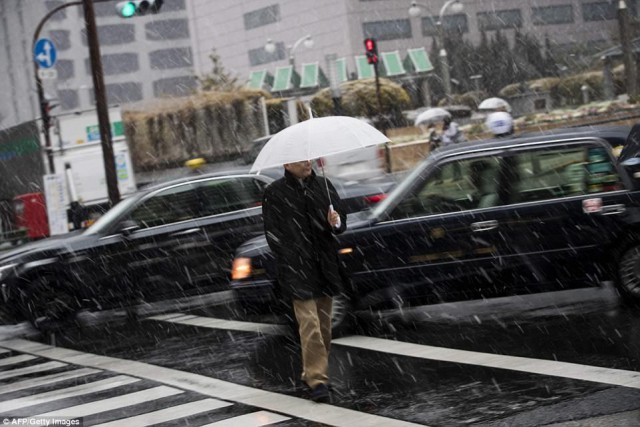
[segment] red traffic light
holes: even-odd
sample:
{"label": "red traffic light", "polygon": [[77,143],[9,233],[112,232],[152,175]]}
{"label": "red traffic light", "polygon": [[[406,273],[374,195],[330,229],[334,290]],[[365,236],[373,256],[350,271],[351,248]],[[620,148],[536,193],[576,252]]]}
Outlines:
{"label": "red traffic light", "polygon": [[364,43],[366,52],[367,60],[369,64],[377,64],[378,60],[378,55],[377,51],[376,42],[373,38],[368,38],[364,40]]}

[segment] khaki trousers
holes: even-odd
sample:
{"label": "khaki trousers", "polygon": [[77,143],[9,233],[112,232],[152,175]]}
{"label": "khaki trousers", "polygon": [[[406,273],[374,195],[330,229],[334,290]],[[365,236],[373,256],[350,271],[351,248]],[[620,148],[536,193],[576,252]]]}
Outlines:
{"label": "khaki trousers", "polygon": [[293,305],[295,314],[299,327],[299,334],[301,343],[303,368],[302,379],[309,387],[314,388],[321,383],[328,384],[328,363],[331,339],[332,297],[322,297],[317,299],[301,300],[294,300]]}

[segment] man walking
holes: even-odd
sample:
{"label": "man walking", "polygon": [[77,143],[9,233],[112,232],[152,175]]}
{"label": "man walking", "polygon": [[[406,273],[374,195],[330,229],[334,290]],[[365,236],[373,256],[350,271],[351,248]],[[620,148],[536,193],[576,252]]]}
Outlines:
{"label": "man walking", "polygon": [[[278,281],[283,297],[291,299],[298,325],[302,352],[302,379],[311,389],[311,399],[317,402],[329,402],[328,381],[328,363],[331,338],[332,296],[339,292],[341,281],[337,242],[335,236],[346,229],[346,216],[340,199],[333,185],[326,178],[317,176],[311,166],[310,160],[284,164],[284,177],[270,184],[265,191],[263,202],[263,212],[265,232],[268,243],[276,257],[278,272]],[[336,210],[330,209],[331,204]]]}

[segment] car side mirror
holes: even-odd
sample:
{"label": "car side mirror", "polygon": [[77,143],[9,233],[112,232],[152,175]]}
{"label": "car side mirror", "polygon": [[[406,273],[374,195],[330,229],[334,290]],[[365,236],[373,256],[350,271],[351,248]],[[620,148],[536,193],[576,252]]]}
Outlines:
{"label": "car side mirror", "polygon": [[632,179],[635,188],[640,187],[640,158],[636,157],[631,158],[627,159],[620,163],[623,167],[627,173]]}
{"label": "car side mirror", "polygon": [[118,232],[123,235],[123,236],[128,237],[136,231],[140,229],[140,226],[138,225],[136,221],[130,220],[125,220],[119,225],[118,230]]}

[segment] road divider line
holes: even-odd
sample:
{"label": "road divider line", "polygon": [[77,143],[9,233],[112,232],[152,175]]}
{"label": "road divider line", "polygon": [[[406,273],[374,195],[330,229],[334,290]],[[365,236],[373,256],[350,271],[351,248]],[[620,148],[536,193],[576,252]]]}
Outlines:
{"label": "road divider line", "polygon": [[98,355],[57,347],[48,346],[22,339],[12,339],[2,342],[1,346],[20,352],[27,353],[76,365],[94,368],[142,378],[191,391],[215,398],[239,403],[274,412],[338,427],[376,427],[380,426],[391,427],[419,426],[417,424],[330,405],[316,403],[304,399],[236,384],[200,375],[131,360]]}
{"label": "road divider line", "polygon": [[0,402],[0,412],[9,413],[9,411],[62,399],[70,397],[80,396],[100,391],[108,390],[139,381],[139,378],[134,378],[124,375],[120,375],[114,377],[70,387],[22,397],[2,402]]}
{"label": "road divider line", "polygon": [[78,369],[54,374],[50,374],[45,376],[21,381],[11,383],[0,387],[0,394],[9,392],[13,392],[44,385],[48,385],[63,381],[101,372],[100,370],[88,368],[82,368]]}
{"label": "road divider line", "polygon": [[349,336],[332,340],[332,344],[416,358],[510,370],[515,371],[580,380],[640,389],[640,372],[615,369],[571,363],[495,354],[453,349],[361,336]]}
{"label": "road divider line", "polygon": [[248,322],[220,319],[198,316],[187,316],[180,313],[173,313],[165,315],[147,317],[145,320],[155,320],[185,325],[203,327],[213,329],[233,330],[240,331],[260,333],[270,335],[281,335],[285,333],[286,327],[282,325],[273,324]]}
{"label": "road divider line", "polygon": [[59,409],[45,413],[32,416],[34,417],[57,417],[78,418],[126,407],[183,393],[185,391],[166,386],[159,386],[114,397],[107,398],[92,402]]}

